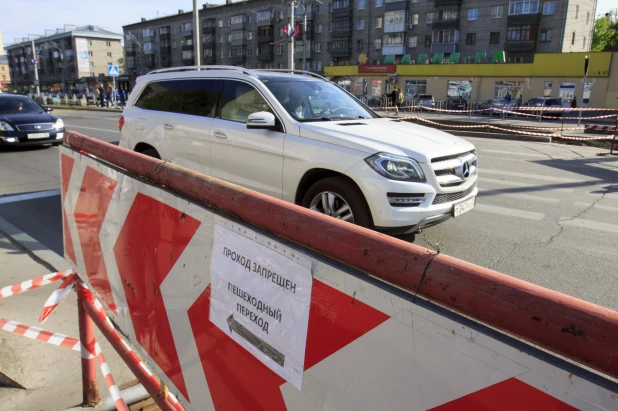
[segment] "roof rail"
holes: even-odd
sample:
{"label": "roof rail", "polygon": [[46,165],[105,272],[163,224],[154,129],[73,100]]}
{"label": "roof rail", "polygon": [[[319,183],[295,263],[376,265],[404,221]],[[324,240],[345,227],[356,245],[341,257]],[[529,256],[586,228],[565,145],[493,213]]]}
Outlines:
{"label": "roof rail", "polygon": [[284,73],[301,74],[307,75],[321,79],[326,81],[330,81],[328,79],[318,74],[308,71],[304,70],[284,69],[255,69],[254,72],[280,72]]}
{"label": "roof rail", "polygon": [[244,68],[235,66],[219,65],[202,65],[198,66],[183,66],[160,69],[149,72],[148,74],[156,74],[168,72],[183,71],[216,70],[226,70],[239,71],[244,73],[253,77],[257,77],[251,70]]}

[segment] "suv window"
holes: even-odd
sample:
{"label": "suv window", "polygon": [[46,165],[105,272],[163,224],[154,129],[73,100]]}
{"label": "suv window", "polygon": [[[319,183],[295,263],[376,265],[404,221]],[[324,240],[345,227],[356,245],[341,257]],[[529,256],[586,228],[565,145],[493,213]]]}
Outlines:
{"label": "suv window", "polygon": [[417,98],[424,100],[429,100],[433,99],[433,96],[431,95],[419,95],[419,97]]}
{"label": "suv window", "polygon": [[174,80],[155,82],[148,84],[134,105],[143,109],[177,113],[210,117],[214,117],[215,110],[219,95],[219,84],[216,80],[202,79],[188,79],[184,80]]}
{"label": "suv window", "polygon": [[229,120],[239,122],[246,122],[248,115],[254,113],[264,111],[273,112],[269,105],[259,92],[252,86],[246,83],[227,79],[224,83],[221,98],[221,112],[220,117],[225,120]]}

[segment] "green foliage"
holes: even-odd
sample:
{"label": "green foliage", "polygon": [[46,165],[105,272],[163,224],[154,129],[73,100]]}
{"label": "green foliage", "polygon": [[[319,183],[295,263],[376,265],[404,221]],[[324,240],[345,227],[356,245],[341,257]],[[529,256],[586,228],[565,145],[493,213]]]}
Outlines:
{"label": "green foliage", "polygon": [[592,42],[592,51],[599,51],[603,52],[618,51],[618,8],[607,13],[602,17],[598,18],[595,22],[594,31]]}

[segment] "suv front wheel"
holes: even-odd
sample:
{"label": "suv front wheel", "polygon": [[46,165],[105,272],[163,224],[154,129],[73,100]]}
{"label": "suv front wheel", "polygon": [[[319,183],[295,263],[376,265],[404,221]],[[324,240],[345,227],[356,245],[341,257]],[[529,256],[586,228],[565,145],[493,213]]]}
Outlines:
{"label": "suv front wheel", "polygon": [[332,217],[371,229],[374,227],[369,208],[364,197],[358,188],[344,177],[329,177],[313,184],[306,193],[302,202],[302,206]]}

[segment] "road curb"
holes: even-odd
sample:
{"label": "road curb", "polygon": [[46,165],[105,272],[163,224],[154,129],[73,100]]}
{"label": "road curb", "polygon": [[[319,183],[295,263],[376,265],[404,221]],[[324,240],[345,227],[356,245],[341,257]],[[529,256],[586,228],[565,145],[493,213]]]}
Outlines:
{"label": "road curb", "polygon": [[484,138],[498,140],[522,141],[531,142],[535,142],[552,143],[552,137],[519,135],[509,134],[502,134],[482,132],[466,131],[459,131],[437,128],[435,128],[444,131],[449,132],[454,135],[464,137],[469,137]]}
{"label": "road curb", "polygon": [[72,268],[64,258],[21,230],[2,218],[0,218],[0,233],[4,234],[9,240],[27,253],[31,257],[48,268],[52,271],[64,271]]}

